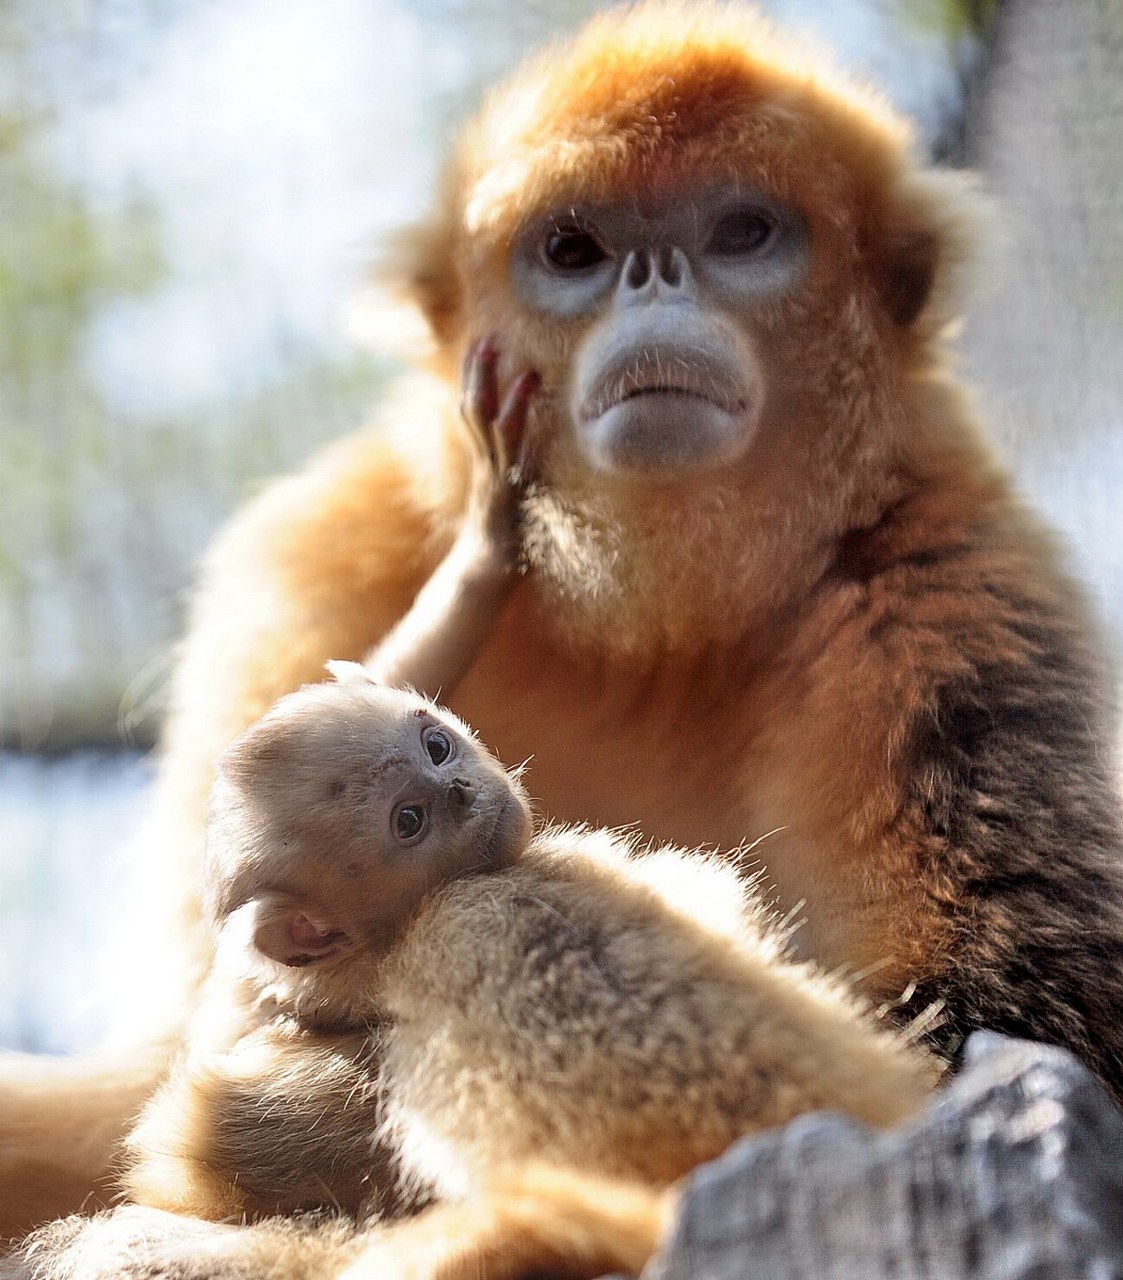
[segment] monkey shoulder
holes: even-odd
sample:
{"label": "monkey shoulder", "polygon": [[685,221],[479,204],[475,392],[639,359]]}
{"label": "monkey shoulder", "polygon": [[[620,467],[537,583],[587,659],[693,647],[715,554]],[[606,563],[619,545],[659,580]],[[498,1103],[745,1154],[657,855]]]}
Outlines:
{"label": "monkey shoulder", "polygon": [[922,829],[961,853],[960,875],[970,878],[1030,872],[1046,876],[1077,866],[1089,878],[1087,903],[1111,885],[1109,900],[1119,901],[1121,860],[1120,804],[1113,777],[1115,696],[1105,642],[1083,589],[1070,576],[1058,543],[1012,497],[985,507],[962,526],[939,526],[927,542],[903,536],[896,556],[890,556],[868,580],[867,641],[896,661],[911,717],[898,746],[908,764],[909,798],[923,816]]}
{"label": "monkey shoulder", "polygon": [[1082,588],[1072,579],[1057,541],[996,481],[995,490],[970,500],[944,486],[901,502],[871,528],[854,531],[840,546],[834,565],[810,603],[801,641],[810,651],[797,656],[852,704],[889,696],[896,711],[867,721],[892,738],[898,753],[915,752],[917,761],[951,751],[969,756],[989,753],[1015,739],[1035,746],[1033,769],[1022,770],[1023,781],[1066,774],[1098,786],[1106,779],[1114,699],[1103,639]]}
{"label": "monkey shoulder", "polygon": [[[321,608],[362,596],[369,607],[375,602],[365,595],[374,590],[387,598],[387,619],[372,615],[370,626],[385,626],[401,612],[451,544],[466,495],[468,461],[450,424],[456,422],[456,406],[449,389],[421,374],[402,378],[388,393],[376,419],[368,425],[326,445],[296,472],[274,480],[233,516],[215,540],[206,557],[195,606],[196,626],[229,604],[229,591],[270,588],[273,607],[318,603]],[[364,646],[377,639],[378,630],[361,640]]]}

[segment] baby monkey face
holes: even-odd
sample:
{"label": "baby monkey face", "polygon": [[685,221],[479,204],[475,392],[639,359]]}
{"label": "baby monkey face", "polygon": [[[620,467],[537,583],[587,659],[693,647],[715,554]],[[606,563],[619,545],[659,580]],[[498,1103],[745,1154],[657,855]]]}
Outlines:
{"label": "baby monkey face", "polygon": [[255,941],[260,951],[286,964],[303,965],[359,948],[379,954],[392,945],[424,897],[449,880],[511,865],[531,837],[530,810],[524,791],[460,720],[417,694],[376,685],[360,669],[338,664],[334,669],[341,682],[306,687],[283,700],[230,746],[221,760],[212,802],[208,848],[210,901],[216,922],[250,902],[255,912]]}

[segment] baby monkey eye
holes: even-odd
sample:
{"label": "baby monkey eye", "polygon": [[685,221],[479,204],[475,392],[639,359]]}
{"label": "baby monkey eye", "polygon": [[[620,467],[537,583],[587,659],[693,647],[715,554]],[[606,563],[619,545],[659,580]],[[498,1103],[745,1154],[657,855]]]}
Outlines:
{"label": "baby monkey eye", "polygon": [[402,842],[410,842],[418,839],[425,832],[427,825],[427,814],[424,806],[416,804],[407,804],[399,807],[395,810],[392,820],[393,830],[397,839]]}
{"label": "baby monkey eye", "polygon": [[741,256],[759,253],[771,244],[778,227],[776,219],[765,210],[751,206],[737,209],[722,216],[715,225],[711,234],[708,246],[709,251],[718,255]]}
{"label": "baby monkey eye", "polygon": [[564,271],[578,271],[593,267],[607,259],[607,254],[593,234],[578,224],[564,224],[555,227],[547,236],[543,246],[543,252],[550,265]]}
{"label": "baby monkey eye", "polygon": [[449,735],[439,728],[427,728],[422,735],[422,743],[433,764],[439,766],[446,762],[453,755],[453,745]]}

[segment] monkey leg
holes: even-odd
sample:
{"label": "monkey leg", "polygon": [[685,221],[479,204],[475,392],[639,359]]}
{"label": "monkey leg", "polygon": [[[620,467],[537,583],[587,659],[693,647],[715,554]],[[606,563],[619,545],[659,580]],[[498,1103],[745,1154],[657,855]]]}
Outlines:
{"label": "monkey leg", "polygon": [[168,1050],[155,1046],[126,1058],[86,1057],[62,1060],[26,1055],[0,1055],[0,1244],[48,1220],[77,1210],[94,1211],[110,1203],[115,1191],[115,1164],[120,1142],[164,1072]]}
{"label": "monkey leg", "polygon": [[674,1203],[673,1193],[576,1175],[552,1168],[523,1169],[490,1185],[469,1203],[439,1206],[397,1226],[359,1231],[343,1219],[270,1219],[247,1226],[205,1222],[156,1209],[131,1205],[88,1219],[74,1217],[47,1225],[6,1261],[0,1259],[0,1280],[150,1280],[154,1276],[174,1276],[178,1280],[253,1280],[265,1274],[272,1280],[511,1280],[540,1273],[589,1280],[615,1270],[636,1274],[657,1246]]}
{"label": "monkey leg", "polygon": [[155,1276],[187,1280],[287,1280],[331,1280],[354,1257],[356,1245],[354,1226],[341,1218],[320,1223],[276,1218],[250,1226],[213,1223],[143,1206],[128,1205],[90,1218],[74,1216],[47,1224],[7,1258],[0,1258],[0,1280],[152,1280]]}
{"label": "monkey leg", "polygon": [[436,1206],[411,1220],[370,1236],[367,1244],[339,1280],[514,1280],[533,1275],[550,1275],[572,1280],[591,1280],[609,1273],[638,1274],[659,1244],[675,1201],[673,1193],[613,1180],[580,1175],[548,1166],[521,1169],[497,1180],[469,1202]]}

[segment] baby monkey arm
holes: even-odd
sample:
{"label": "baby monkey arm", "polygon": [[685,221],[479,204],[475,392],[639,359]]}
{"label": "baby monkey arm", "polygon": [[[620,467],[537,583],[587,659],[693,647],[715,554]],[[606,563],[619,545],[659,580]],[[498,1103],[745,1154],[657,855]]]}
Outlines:
{"label": "baby monkey arm", "polygon": [[408,612],[366,658],[367,671],[380,683],[395,687],[409,685],[433,698],[449,695],[467,672],[488,635],[515,579],[520,541],[520,503],[531,473],[526,423],[528,406],[540,379],[534,371],[521,372],[500,399],[497,374],[498,351],[492,339],[483,339],[471,345],[465,361],[462,411],[474,452],[469,498],[463,524],[451,548],[417,596]]}

